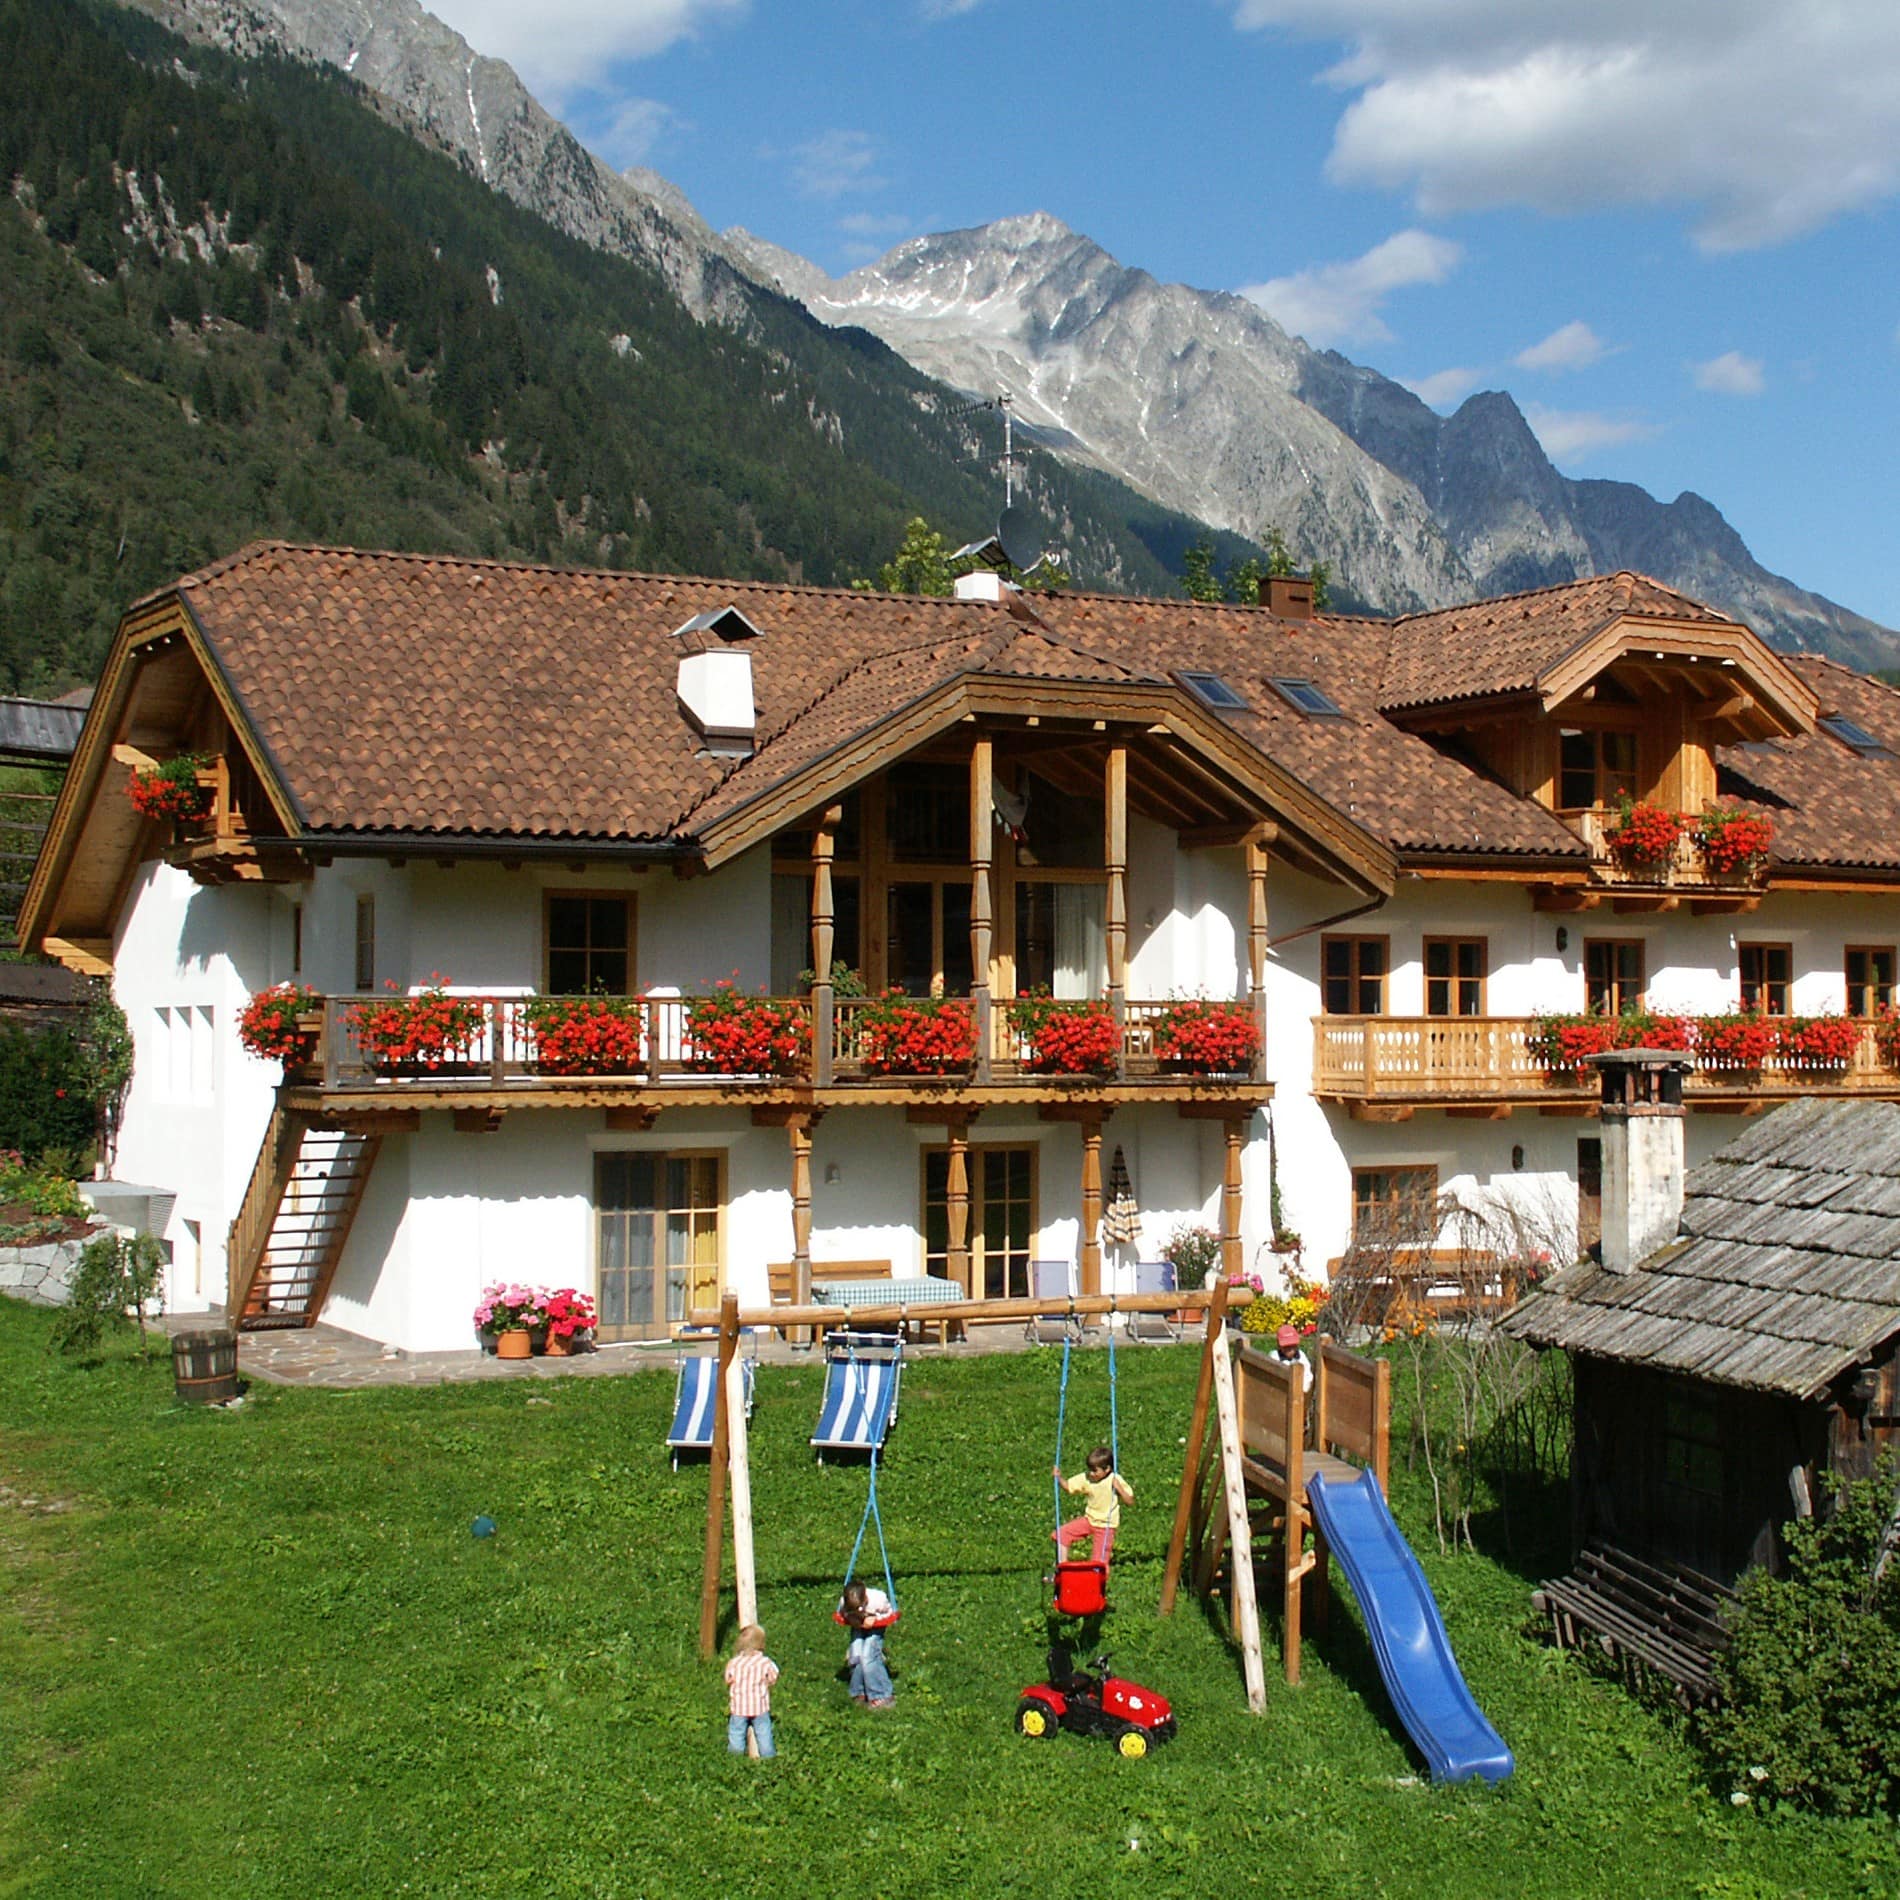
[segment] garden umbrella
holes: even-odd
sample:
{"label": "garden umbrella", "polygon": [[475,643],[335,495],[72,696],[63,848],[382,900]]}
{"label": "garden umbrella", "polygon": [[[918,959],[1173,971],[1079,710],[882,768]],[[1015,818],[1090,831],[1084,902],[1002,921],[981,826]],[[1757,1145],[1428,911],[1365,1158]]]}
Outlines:
{"label": "garden umbrella", "polygon": [[1135,1244],[1138,1238],[1139,1213],[1123,1148],[1118,1144],[1114,1151],[1110,1173],[1107,1207],[1102,1222],[1102,1235],[1112,1244]]}

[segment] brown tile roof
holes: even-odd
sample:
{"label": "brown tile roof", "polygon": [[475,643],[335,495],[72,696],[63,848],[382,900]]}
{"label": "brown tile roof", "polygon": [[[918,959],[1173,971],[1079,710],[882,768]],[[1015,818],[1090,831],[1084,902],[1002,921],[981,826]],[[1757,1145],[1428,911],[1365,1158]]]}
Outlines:
{"label": "brown tile roof", "polygon": [[1735,625],[1728,617],[1645,576],[1623,571],[1438,611],[1405,616],[1395,622],[1390,664],[1379,701],[1388,710],[1532,689],[1557,661],[1615,621],[1629,619]]}
{"label": "brown tile roof", "polygon": [[[1183,669],[1217,671],[1247,703],[1218,717],[1321,799],[1403,852],[1494,855],[1581,865],[1585,848],[1552,814],[1512,793],[1450,745],[1399,730],[1383,716],[1396,676],[1412,677],[1419,632],[1468,625],[1481,646],[1488,615],[1506,632],[1533,623],[1552,654],[1625,612],[1732,624],[1665,588],[1623,575],[1396,623],[1336,616],[1283,620],[1260,608],[1072,593],[984,603],[261,543],[177,583],[309,828],[639,841],[688,837],[962,673],[1109,683],[1164,680]],[[1863,760],[1822,733],[1771,746],[1731,749],[1723,761],[1737,788],[1776,816],[1778,856],[1789,862],[1899,864],[1900,761]],[[745,761],[707,757],[676,699],[677,629],[694,614],[730,605],[749,618],[760,747]],[[1821,698],[1900,747],[1900,696],[1827,661],[1796,663]],[[1287,675],[1314,680],[1343,710],[1339,720],[1299,714],[1269,683]]]}

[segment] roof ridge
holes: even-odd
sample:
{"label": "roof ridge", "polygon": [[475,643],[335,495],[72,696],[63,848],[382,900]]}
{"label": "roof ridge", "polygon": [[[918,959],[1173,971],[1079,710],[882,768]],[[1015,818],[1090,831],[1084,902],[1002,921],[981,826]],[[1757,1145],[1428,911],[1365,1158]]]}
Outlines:
{"label": "roof ridge", "polygon": [[1685,602],[1707,614],[1739,626],[1746,623],[1732,620],[1724,611],[1646,573],[1625,567],[1601,574],[1583,575],[1537,587],[1478,597],[1444,607],[1393,616],[1387,623],[1395,627],[1423,620],[1592,587],[1614,586],[1618,582],[1641,584]]}

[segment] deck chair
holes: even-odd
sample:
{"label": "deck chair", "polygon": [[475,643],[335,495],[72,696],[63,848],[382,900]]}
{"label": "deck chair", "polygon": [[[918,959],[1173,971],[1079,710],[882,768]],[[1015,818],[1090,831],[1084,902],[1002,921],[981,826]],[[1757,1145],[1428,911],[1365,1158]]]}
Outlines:
{"label": "deck chair", "polygon": [[[1032,1260],[1030,1264],[1031,1295],[1039,1301],[1068,1300],[1075,1292],[1073,1265],[1067,1260]],[[1027,1323],[1024,1336],[1032,1343],[1062,1343],[1080,1336],[1081,1329],[1073,1313],[1036,1317]]]}
{"label": "deck chair", "polygon": [[826,1383],[818,1426],[809,1442],[818,1449],[820,1464],[826,1451],[870,1451],[880,1449],[897,1413],[904,1346],[900,1335],[837,1333],[827,1343]]}
{"label": "deck chair", "polygon": [[[1132,1312],[1127,1315],[1127,1337],[1131,1340],[1155,1342],[1179,1340],[1182,1331],[1173,1317],[1166,1312]],[[1176,1291],[1174,1267],[1165,1261],[1152,1262],[1136,1261],[1134,1275],[1134,1290],[1138,1295]]]}
{"label": "deck chair", "polygon": [[[684,1354],[680,1360],[677,1379],[675,1412],[666,1442],[672,1453],[672,1466],[677,1471],[680,1451],[712,1451],[718,1396],[718,1357],[716,1351]],[[741,1358],[746,1418],[750,1419],[753,1410],[756,1360],[755,1354]]]}

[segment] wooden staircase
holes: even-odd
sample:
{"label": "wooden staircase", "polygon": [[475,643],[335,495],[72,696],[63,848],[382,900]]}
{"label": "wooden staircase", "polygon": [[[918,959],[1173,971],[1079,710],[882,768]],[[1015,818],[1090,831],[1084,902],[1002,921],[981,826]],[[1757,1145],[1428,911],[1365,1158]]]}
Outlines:
{"label": "wooden staircase", "polygon": [[322,1310],[380,1146],[381,1137],[314,1127],[307,1117],[276,1107],[237,1216],[230,1226],[227,1251],[230,1324],[241,1330],[304,1328],[315,1324]]}

